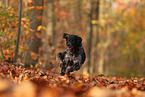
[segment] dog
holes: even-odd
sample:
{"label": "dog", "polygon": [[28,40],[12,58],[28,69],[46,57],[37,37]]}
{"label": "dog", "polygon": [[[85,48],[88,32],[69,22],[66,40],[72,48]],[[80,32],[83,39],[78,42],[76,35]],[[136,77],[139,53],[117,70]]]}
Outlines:
{"label": "dog", "polygon": [[[66,40],[66,45],[67,49],[65,51],[61,52],[60,51],[57,55],[57,58],[60,59],[60,65],[61,71],[60,75],[64,76],[66,72],[66,68],[67,70],[67,75],[70,75],[70,72],[76,71],[80,69],[83,63],[85,62],[86,56],[82,43],[82,38],[76,35],[72,35],[65,33],[63,35],[64,40],[65,38]],[[69,67],[71,68],[67,69],[68,65]]]}

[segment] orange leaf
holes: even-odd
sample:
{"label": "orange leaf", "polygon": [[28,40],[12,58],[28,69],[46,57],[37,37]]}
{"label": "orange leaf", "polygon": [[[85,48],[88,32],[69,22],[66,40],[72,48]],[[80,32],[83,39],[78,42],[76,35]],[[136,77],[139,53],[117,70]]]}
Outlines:
{"label": "orange leaf", "polygon": [[36,9],[44,9],[44,7],[42,6],[36,6]]}
{"label": "orange leaf", "polygon": [[42,38],[43,37],[42,33],[38,32],[35,32],[35,34],[38,38]]}
{"label": "orange leaf", "polygon": [[31,6],[26,8],[28,9],[26,10],[30,10],[35,8],[35,6]]}
{"label": "orange leaf", "polygon": [[32,0],[28,0],[28,3],[32,3]]}
{"label": "orange leaf", "polygon": [[14,36],[14,33],[12,31],[9,36],[12,37],[10,36]]}
{"label": "orange leaf", "polygon": [[34,52],[31,52],[31,55],[32,59],[36,60],[39,56],[40,58],[40,55]]}
{"label": "orange leaf", "polygon": [[40,31],[41,29],[46,30],[46,27],[45,27],[41,25],[37,27],[37,31]]}
{"label": "orange leaf", "polygon": [[37,27],[37,31],[40,31],[42,29],[42,25],[41,25]]}

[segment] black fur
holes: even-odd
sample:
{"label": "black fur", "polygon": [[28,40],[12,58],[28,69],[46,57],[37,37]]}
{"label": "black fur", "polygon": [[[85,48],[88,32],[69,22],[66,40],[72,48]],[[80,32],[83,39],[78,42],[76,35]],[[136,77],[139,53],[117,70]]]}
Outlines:
{"label": "black fur", "polygon": [[64,33],[63,38],[66,39],[66,43],[67,49],[65,51],[61,52],[58,53],[57,56],[60,60],[61,61],[60,65],[61,69],[61,73],[59,74],[64,75],[65,75],[66,70],[69,65],[70,67],[67,71],[68,76],[70,73],[71,72],[79,70],[84,62],[86,58],[86,57],[83,46],[82,45],[82,38],[76,35],[72,35]]}

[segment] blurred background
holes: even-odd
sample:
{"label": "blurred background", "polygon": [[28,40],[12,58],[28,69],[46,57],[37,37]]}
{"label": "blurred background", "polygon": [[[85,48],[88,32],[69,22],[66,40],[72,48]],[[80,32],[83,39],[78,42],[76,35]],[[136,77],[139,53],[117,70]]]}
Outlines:
{"label": "blurred background", "polygon": [[[59,62],[56,58],[56,54],[61,51],[66,50],[65,41],[62,37],[63,33],[75,34],[80,36],[83,40],[83,44],[87,57],[87,59],[85,63],[82,67],[77,73],[88,73],[91,75],[100,74],[104,74],[109,76],[130,77],[145,77],[145,0],[22,0],[22,7],[21,30],[19,46],[19,50],[17,58],[17,63],[26,67],[33,68],[47,69],[54,70],[58,72],[60,71]],[[12,64],[15,51],[17,36],[18,28],[19,4],[20,0],[0,0],[0,61],[6,61]]]}

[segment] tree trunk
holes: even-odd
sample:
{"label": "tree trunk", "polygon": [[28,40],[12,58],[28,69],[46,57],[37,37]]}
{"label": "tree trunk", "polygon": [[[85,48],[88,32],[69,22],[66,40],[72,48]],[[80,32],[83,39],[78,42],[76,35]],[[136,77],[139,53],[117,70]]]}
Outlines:
{"label": "tree trunk", "polygon": [[43,7],[43,0],[33,0],[31,4],[31,6],[34,6],[34,8],[30,10],[31,14],[30,21],[30,27],[31,35],[27,44],[28,44],[29,50],[28,49],[25,53],[24,64],[25,62],[26,66],[29,66],[31,64],[36,64],[38,62],[38,58],[34,59],[33,58],[31,55],[32,53],[38,55],[36,54],[40,54],[39,49],[41,46],[42,45],[41,38],[38,37],[37,34],[41,34],[41,31],[37,31],[38,26],[42,25],[42,14],[43,10],[40,8],[38,7]]}
{"label": "tree trunk", "polygon": [[[106,46],[102,46],[102,49],[100,53],[99,54],[98,67],[98,72],[99,74],[103,74],[104,72],[105,65],[104,67],[105,63],[105,60],[106,62],[105,58],[108,57],[109,46],[111,43],[112,35],[113,31],[112,33],[106,31],[107,33],[106,39],[103,39],[102,38],[103,42],[105,40],[106,42]],[[110,29],[110,27],[107,28]],[[111,25],[111,24],[110,23],[110,25]]]}
{"label": "tree trunk", "polygon": [[88,72],[91,76],[94,72],[95,74],[96,68],[95,70],[96,66],[96,64],[97,56],[96,58],[97,54],[97,50],[96,48],[99,40],[98,33],[98,28],[99,14],[99,0],[92,0],[91,2],[90,17],[90,31],[88,37],[88,55],[87,53],[88,57],[88,63],[87,61],[88,68]]}
{"label": "tree trunk", "polygon": [[99,55],[100,59],[98,62],[98,72],[99,74],[103,74],[104,70],[104,62],[105,56],[105,52],[101,52]]}
{"label": "tree trunk", "polygon": [[87,70],[89,74],[91,74],[92,68],[91,60],[92,52],[91,54],[92,50],[92,32],[93,34],[92,29],[93,31],[92,26],[92,21],[91,23],[92,19],[92,4],[90,0],[90,7],[91,5],[89,16],[89,25],[90,23],[89,27],[88,40],[87,38],[88,42],[87,44],[88,44],[87,58],[87,69],[89,70]]}
{"label": "tree trunk", "polygon": [[17,38],[15,51],[14,62],[15,64],[17,61],[17,56],[19,44],[19,41],[21,29],[21,21],[22,7],[22,0],[19,0],[19,18],[18,27],[18,31]]}
{"label": "tree trunk", "polygon": [[50,57],[53,53],[53,51],[52,51],[55,47],[54,48],[55,40],[54,25],[54,13],[53,15],[54,9],[54,0],[47,0],[47,24],[45,36],[46,41],[44,42],[44,46],[45,50],[43,51],[45,51],[44,58],[44,63],[46,67],[49,67],[49,69],[53,67],[49,65],[52,63],[50,62],[51,58]]}
{"label": "tree trunk", "polygon": [[92,49],[93,53],[93,57],[92,60],[93,68],[92,66],[93,69],[92,74],[96,73],[97,63],[98,51],[97,47],[99,42],[99,12],[100,0],[94,0],[93,3],[92,7],[93,5],[93,20],[91,21],[94,21],[93,30],[93,37],[94,35],[93,40],[94,38],[93,43],[93,51]]}

